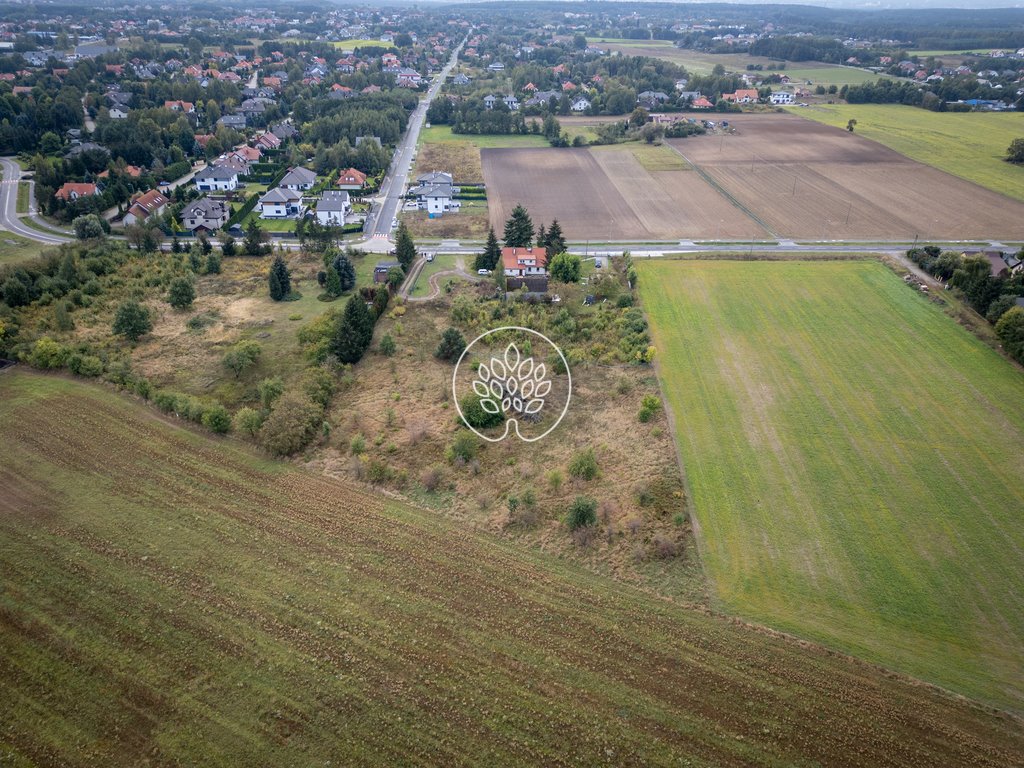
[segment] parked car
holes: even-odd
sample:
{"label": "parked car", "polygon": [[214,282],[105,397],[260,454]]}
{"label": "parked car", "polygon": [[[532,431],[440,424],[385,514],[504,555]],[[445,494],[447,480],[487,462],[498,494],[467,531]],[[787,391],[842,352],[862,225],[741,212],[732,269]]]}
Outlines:
{"label": "parked car", "polygon": [[477,274],[480,275],[490,275],[492,271],[482,268],[477,270]]}

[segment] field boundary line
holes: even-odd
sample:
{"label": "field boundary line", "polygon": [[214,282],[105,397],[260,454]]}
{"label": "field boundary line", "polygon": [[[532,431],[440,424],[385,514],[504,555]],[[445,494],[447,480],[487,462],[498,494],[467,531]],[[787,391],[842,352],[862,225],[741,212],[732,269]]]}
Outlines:
{"label": "field boundary line", "polygon": [[775,232],[760,218],[725,189],[699,165],[688,158],[676,147],[670,144],[665,144],[686,162],[714,189],[734,206],[741,211],[763,229],[770,237],[778,239],[780,235]]}

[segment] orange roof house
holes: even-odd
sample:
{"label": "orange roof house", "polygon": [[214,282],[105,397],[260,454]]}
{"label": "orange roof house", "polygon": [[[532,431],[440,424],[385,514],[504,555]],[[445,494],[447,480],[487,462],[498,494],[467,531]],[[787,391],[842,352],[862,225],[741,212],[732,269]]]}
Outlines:
{"label": "orange roof house", "polygon": [[92,183],[85,183],[65,182],[55,193],[55,198],[65,201],[71,201],[76,200],[81,197],[96,195],[99,193],[97,186]]}

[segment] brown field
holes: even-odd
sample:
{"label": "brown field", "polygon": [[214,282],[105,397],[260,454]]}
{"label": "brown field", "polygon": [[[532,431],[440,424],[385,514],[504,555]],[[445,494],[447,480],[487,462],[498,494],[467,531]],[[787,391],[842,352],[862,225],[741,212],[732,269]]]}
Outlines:
{"label": "brown field", "polygon": [[418,175],[441,170],[452,173],[456,183],[466,184],[482,182],[483,178],[479,149],[469,142],[425,143],[419,146],[414,173]]}
{"label": "brown field", "polygon": [[569,239],[580,241],[656,240],[692,237],[741,238],[766,237],[765,230],[743,214],[694,171],[648,171],[629,147],[592,149],[482,149],[484,177],[488,190],[491,223],[499,232],[517,202],[527,206],[537,221],[558,218]]}
{"label": "brown field", "polygon": [[796,115],[730,115],[730,122],[739,129],[736,134],[700,140],[669,140],[670,144],[779,236],[813,239],[876,238],[910,240],[917,236],[958,240],[1024,237],[1024,204],[949,174],[921,164],[879,144],[844,130],[813,123]]}
{"label": "brown field", "polygon": [[1020,721],[872,666],[675,604],[493,537],[471,532],[366,489],[259,457],[233,441],[200,437],[99,386],[11,371],[0,375],[0,570],[0,763],[21,766],[447,765],[1002,766],[1023,764],[1024,742]]}

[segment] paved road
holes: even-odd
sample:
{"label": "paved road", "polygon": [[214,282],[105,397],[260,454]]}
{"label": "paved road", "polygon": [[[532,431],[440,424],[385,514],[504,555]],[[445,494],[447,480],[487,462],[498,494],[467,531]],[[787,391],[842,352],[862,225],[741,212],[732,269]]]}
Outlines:
{"label": "paved road", "polygon": [[17,162],[10,158],[0,158],[0,164],[3,170],[3,180],[0,184],[0,229],[8,231],[26,238],[46,244],[53,245],[69,242],[71,238],[39,231],[23,223],[17,212],[17,196],[18,182],[21,176],[21,169]]}
{"label": "paved road", "polygon": [[436,76],[425,97],[419,103],[410,118],[406,130],[395,151],[391,165],[381,189],[383,200],[372,214],[372,221],[368,219],[369,227],[366,231],[371,239],[375,237],[379,239],[390,235],[392,221],[397,215],[412,166],[412,159],[429,105],[436,96],[445,80],[455,65],[464,42],[455,49],[444,69]]}

